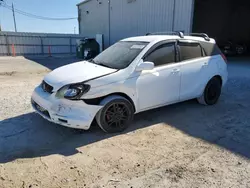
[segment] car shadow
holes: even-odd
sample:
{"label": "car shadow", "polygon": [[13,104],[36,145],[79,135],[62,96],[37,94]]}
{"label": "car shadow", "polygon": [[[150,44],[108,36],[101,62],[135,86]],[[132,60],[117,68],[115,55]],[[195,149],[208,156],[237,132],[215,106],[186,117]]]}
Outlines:
{"label": "car shadow", "polygon": [[16,159],[25,158],[30,158],[58,154],[66,156],[74,155],[79,152],[77,148],[122,134],[130,133],[139,129],[143,129],[160,123],[164,125],[173,127],[194,138],[199,139],[226,149],[236,154],[240,155],[249,159],[250,157],[250,121],[249,116],[250,106],[250,102],[249,98],[250,94],[250,84],[249,70],[249,66],[240,66],[232,71],[234,67],[230,64],[229,71],[231,76],[217,105],[211,106],[204,106],[200,105],[194,100],[189,101],[156,109],[141,113],[136,115],[135,119],[128,129],[124,133],[116,134],[106,134],[100,128],[94,124],[91,129],[80,134],[78,131],[51,123],[45,120],[33,112],[4,120],[0,122],[0,163],[4,163],[12,161]]}
{"label": "car shadow", "polygon": [[49,122],[38,115],[34,112],[3,120],[0,124],[0,163],[5,163],[16,159],[23,158],[31,158],[39,156],[45,156],[53,154],[59,154],[67,156],[77,153],[76,147],[89,144],[105,138],[105,134],[102,134],[101,130],[95,129],[98,127],[93,126],[90,131],[85,131],[83,136],[79,130],[76,130],[54,124]]}
{"label": "car shadow", "polygon": [[[162,123],[166,126],[171,126],[190,136],[194,137],[219,146],[250,159],[250,126],[247,122],[248,115],[250,108],[250,104],[243,103],[245,95],[250,96],[250,90],[246,93],[238,98],[237,102],[229,100],[235,97],[230,92],[231,88],[227,87],[226,90],[218,104],[214,106],[204,106],[200,105],[194,100],[188,101],[183,103],[172,105],[141,113],[135,116],[135,119],[126,132],[119,134],[125,134],[157,124]],[[56,154],[67,156],[73,155],[79,152],[77,148],[112,137],[120,135],[118,134],[108,134],[103,132],[99,127],[94,124],[91,129],[80,134],[76,130],[63,127],[49,122],[34,113],[30,113],[4,120],[0,122],[0,163],[4,163],[12,161],[16,159],[25,158],[29,158],[45,156]]]}
{"label": "car shadow", "polygon": [[47,57],[28,56],[25,56],[25,59],[27,59],[43,66],[49,68],[47,69],[53,70],[59,67],[73,63],[80,61],[82,61],[83,60],[76,58],[78,57],[73,56],[69,56]]}

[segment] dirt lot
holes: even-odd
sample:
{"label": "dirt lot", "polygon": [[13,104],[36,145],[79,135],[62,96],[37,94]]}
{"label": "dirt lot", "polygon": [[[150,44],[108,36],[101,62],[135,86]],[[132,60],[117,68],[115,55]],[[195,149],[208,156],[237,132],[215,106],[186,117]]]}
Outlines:
{"label": "dirt lot", "polygon": [[33,112],[30,103],[30,97],[34,87],[40,83],[43,77],[49,70],[61,65],[73,62],[75,59],[68,58],[34,59],[30,60],[22,58],[0,58],[0,184],[0,188],[15,187],[31,188],[38,187],[117,187],[140,188],[151,187],[242,187],[250,187],[250,83],[250,60],[232,60],[229,65],[230,78],[219,102],[216,106],[207,107],[199,105],[194,101],[190,101],[139,114],[135,118],[128,131],[122,134],[105,134],[97,126],[93,126],[90,130],[82,133],[47,122]]}

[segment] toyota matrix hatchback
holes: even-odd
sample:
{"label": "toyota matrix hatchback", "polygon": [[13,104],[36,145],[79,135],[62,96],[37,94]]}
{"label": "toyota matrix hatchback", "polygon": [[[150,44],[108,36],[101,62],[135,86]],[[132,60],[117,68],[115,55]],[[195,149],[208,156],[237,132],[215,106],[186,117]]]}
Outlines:
{"label": "toyota matrix hatchback", "polygon": [[83,61],[64,66],[56,69],[44,77],[44,79],[40,85],[36,87],[32,95],[32,105],[36,112],[49,121],[68,127],[87,130],[95,118],[100,127],[106,132],[119,132],[123,131],[131,124],[134,114],[151,109],[196,98],[199,103],[206,105],[213,105],[218,101],[223,87],[227,81],[228,74],[226,60],[213,39],[204,34],[194,34],[190,36],[185,36],[181,33],[174,35],[152,35],[129,38],[120,41],[110,47],[93,59],[89,61]]}

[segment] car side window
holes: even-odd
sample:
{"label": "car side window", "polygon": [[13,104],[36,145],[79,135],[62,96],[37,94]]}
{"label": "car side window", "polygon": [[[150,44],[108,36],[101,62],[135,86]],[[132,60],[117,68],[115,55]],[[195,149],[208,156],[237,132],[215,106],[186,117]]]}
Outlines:
{"label": "car side window", "polygon": [[173,43],[165,43],[167,44],[160,45],[144,58],[144,61],[154,62],[155,66],[160,66],[166,64],[172,63],[175,62],[175,44]]}
{"label": "car side window", "polygon": [[198,58],[203,57],[204,52],[203,51],[203,50],[200,45],[201,44],[195,43],[186,43],[182,42],[178,44],[180,52],[180,60],[182,61]]}

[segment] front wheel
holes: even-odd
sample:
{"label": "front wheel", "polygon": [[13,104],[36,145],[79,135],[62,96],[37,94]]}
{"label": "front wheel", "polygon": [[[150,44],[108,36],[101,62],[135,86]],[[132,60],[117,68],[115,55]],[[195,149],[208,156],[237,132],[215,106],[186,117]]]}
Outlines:
{"label": "front wheel", "polygon": [[220,81],[217,77],[213,77],[208,83],[202,95],[202,96],[197,99],[200,104],[207,105],[212,105],[216,104],[221,94],[221,90],[222,86]]}
{"label": "front wheel", "polygon": [[97,122],[101,129],[108,133],[123,132],[129,125],[133,119],[134,113],[133,105],[125,98],[118,96],[119,97],[110,96],[112,97],[107,99],[104,99],[104,101],[108,101],[101,110],[97,113],[96,118]]}

